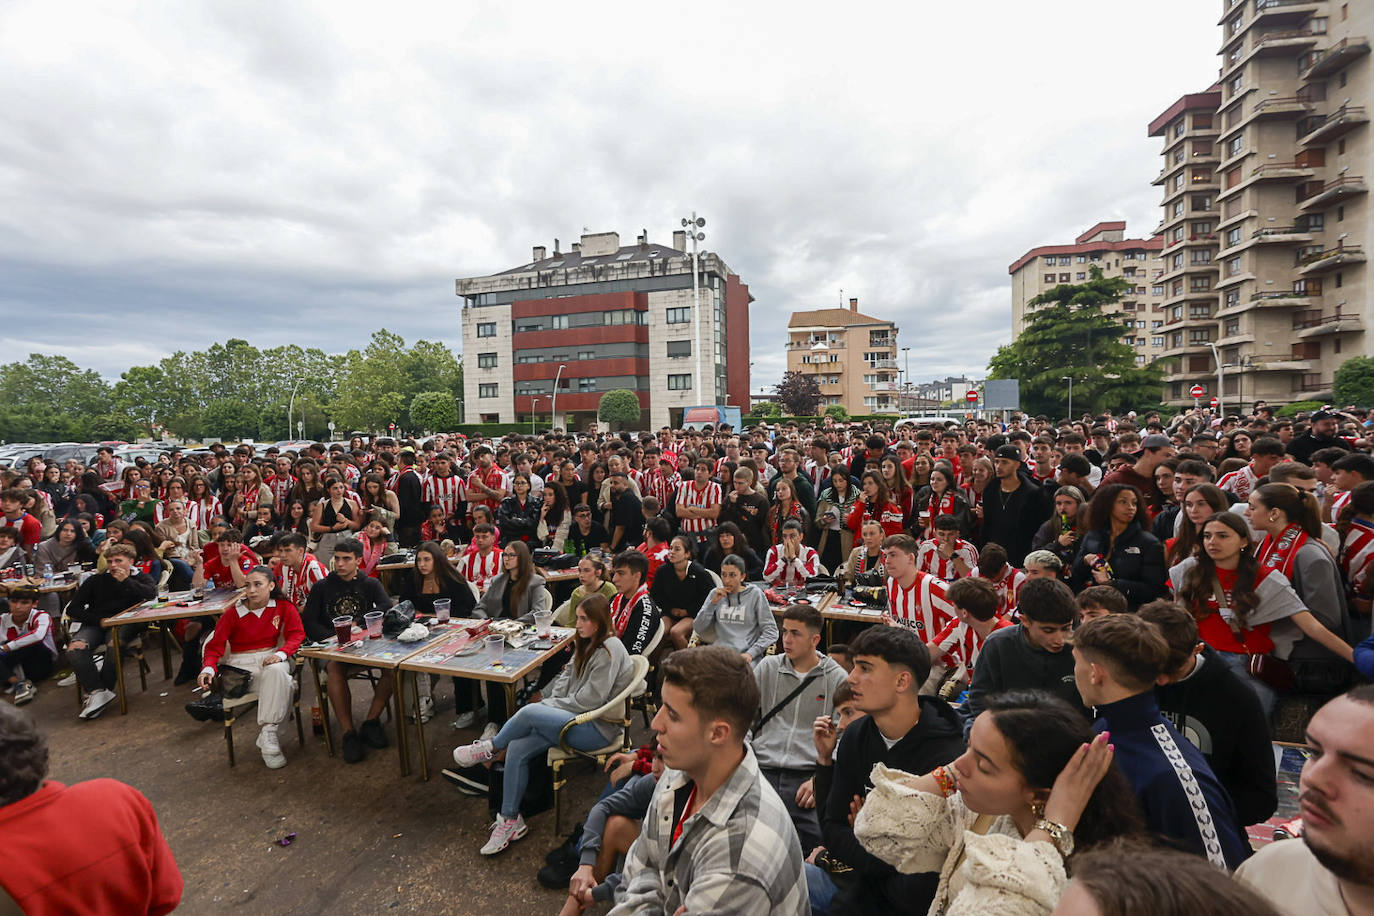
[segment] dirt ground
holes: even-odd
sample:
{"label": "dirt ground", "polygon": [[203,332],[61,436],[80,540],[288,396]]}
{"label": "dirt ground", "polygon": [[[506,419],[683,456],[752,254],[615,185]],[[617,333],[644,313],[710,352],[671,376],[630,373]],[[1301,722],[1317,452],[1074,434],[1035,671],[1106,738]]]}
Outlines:
{"label": "dirt ground", "polygon": [[[526,914],[557,913],[565,897],[542,887],[534,879],[546,852],[558,844],[552,810],[530,820],[530,834],[494,858],[477,854],[490,831],[486,800],[463,795],[439,776],[456,744],[473,740],[477,732],[453,730],[451,686],[440,687],[440,710],[426,727],[432,779],[423,782],[414,758],[414,732],[411,723],[412,775],[400,777],[395,746],[395,723],[383,718],[394,747],[370,751],[363,762],[351,766],[328,754],[323,739],[312,734],[309,715],[314,696],[308,672],[303,679],[304,746],[299,745],[292,722],[281,726],[281,743],[289,764],[278,771],[267,770],[254,743],[258,729],[252,714],[234,727],[238,766],[229,768],[221,724],[193,722],[182,707],[194,695],[163,680],[159,662],[155,659],[147,693],[140,693],[137,677],[129,671],[129,712],[120,717],[116,703],[93,721],[78,720],[75,690],[44,682],[28,709],[50,738],[50,777],[68,784],[97,777],[115,778],[134,786],[151,800],[181,870],[185,887],[179,913],[331,913]],[[589,764],[579,764],[564,792],[563,831],[569,831],[598,796],[604,777]],[[371,690],[364,684],[353,688],[358,720]],[[297,836],[288,848],[275,842],[293,831]],[[636,739],[648,734],[637,720]]]}

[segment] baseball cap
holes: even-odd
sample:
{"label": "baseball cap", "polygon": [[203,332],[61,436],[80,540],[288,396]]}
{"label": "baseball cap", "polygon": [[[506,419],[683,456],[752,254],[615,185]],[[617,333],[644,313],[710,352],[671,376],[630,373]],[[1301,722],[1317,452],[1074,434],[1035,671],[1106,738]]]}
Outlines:
{"label": "baseball cap", "polygon": [[1152,434],[1145,436],[1141,443],[1143,449],[1171,447],[1174,444],[1170,438],[1162,434]]}
{"label": "baseball cap", "polygon": [[998,448],[995,453],[995,458],[1002,459],[1021,460],[1021,454],[1019,450],[1016,446],[1007,444]]}
{"label": "baseball cap", "polygon": [[1312,422],[1330,419],[1334,419],[1334,414],[1324,409],[1315,412],[1308,418]]}

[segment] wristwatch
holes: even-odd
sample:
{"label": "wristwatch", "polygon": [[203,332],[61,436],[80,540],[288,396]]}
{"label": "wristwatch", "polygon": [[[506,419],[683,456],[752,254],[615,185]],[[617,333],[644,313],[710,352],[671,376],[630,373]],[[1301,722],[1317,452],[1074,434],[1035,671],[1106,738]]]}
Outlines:
{"label": "wristwatch", "polygon": [[1035,822],[1034,827],[1048,833],[1062,857],[1066,858],[1073,854],[1074,848],[1074,840],[1072,831],[1063,825],[1041,818]]}

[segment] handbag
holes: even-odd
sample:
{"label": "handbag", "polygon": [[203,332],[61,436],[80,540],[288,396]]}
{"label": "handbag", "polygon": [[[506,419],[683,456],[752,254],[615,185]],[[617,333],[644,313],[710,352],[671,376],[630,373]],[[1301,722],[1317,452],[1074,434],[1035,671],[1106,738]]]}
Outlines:
{"label": "handbag", "polygon": [[[1292,691],[1294,684],[1293,670],[1287,662],[1272,655],[1263,653],[1251,653],[1247,651],[1247,659],[1246,670],[1249,675],[1279,693],[1286,693]],[[1221,611],[1229,610],[1223,590],[1218,580],[1213,580],[1213,591]]]}
{"label": "handbag", "polygon": [[220,694],[225,699],[237,699],[243,697],[248,691],[252,676],[250,672],[232,665],[220,664],[217,669],[220,683]]}
{"label": "handbag", "polygon": [[415,621],[417,610],[410,600],[403,600],[385,612],[382,623],[382,630],[385,637],[394,638],[409,627]]}

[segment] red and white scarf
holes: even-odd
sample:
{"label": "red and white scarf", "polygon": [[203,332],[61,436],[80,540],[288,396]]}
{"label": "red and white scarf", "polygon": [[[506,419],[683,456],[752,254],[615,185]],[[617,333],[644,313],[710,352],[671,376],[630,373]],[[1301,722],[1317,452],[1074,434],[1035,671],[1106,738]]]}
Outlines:
{"label": "red and white scarf", "polygon": [[1266,535],[1257,552],[1257,560],[1261,568],[1278,571],[1291,581],[1293,577],[1293,569],[1299,549],[1308,541],[1309,537],[1298,524],[1289,524],[1277,539],[1273,534]]}
{"label": "red and white scarf", "polygon": [[1363,519],[1355,518],[1345,538],[1340,557],[1340,564],[1348,585],[1352,592],[1358,597],[1367,595],[1370,590],[1370,573],[1374,568],[1374,524]]}
{"label": "red and white scarf", "polygon": [[628,596],[623,593],[618,594],[611,600],[611,617],[616,633],[624,633],[634,608],[648,596],[648,585],[641,585],[636,592]]}

